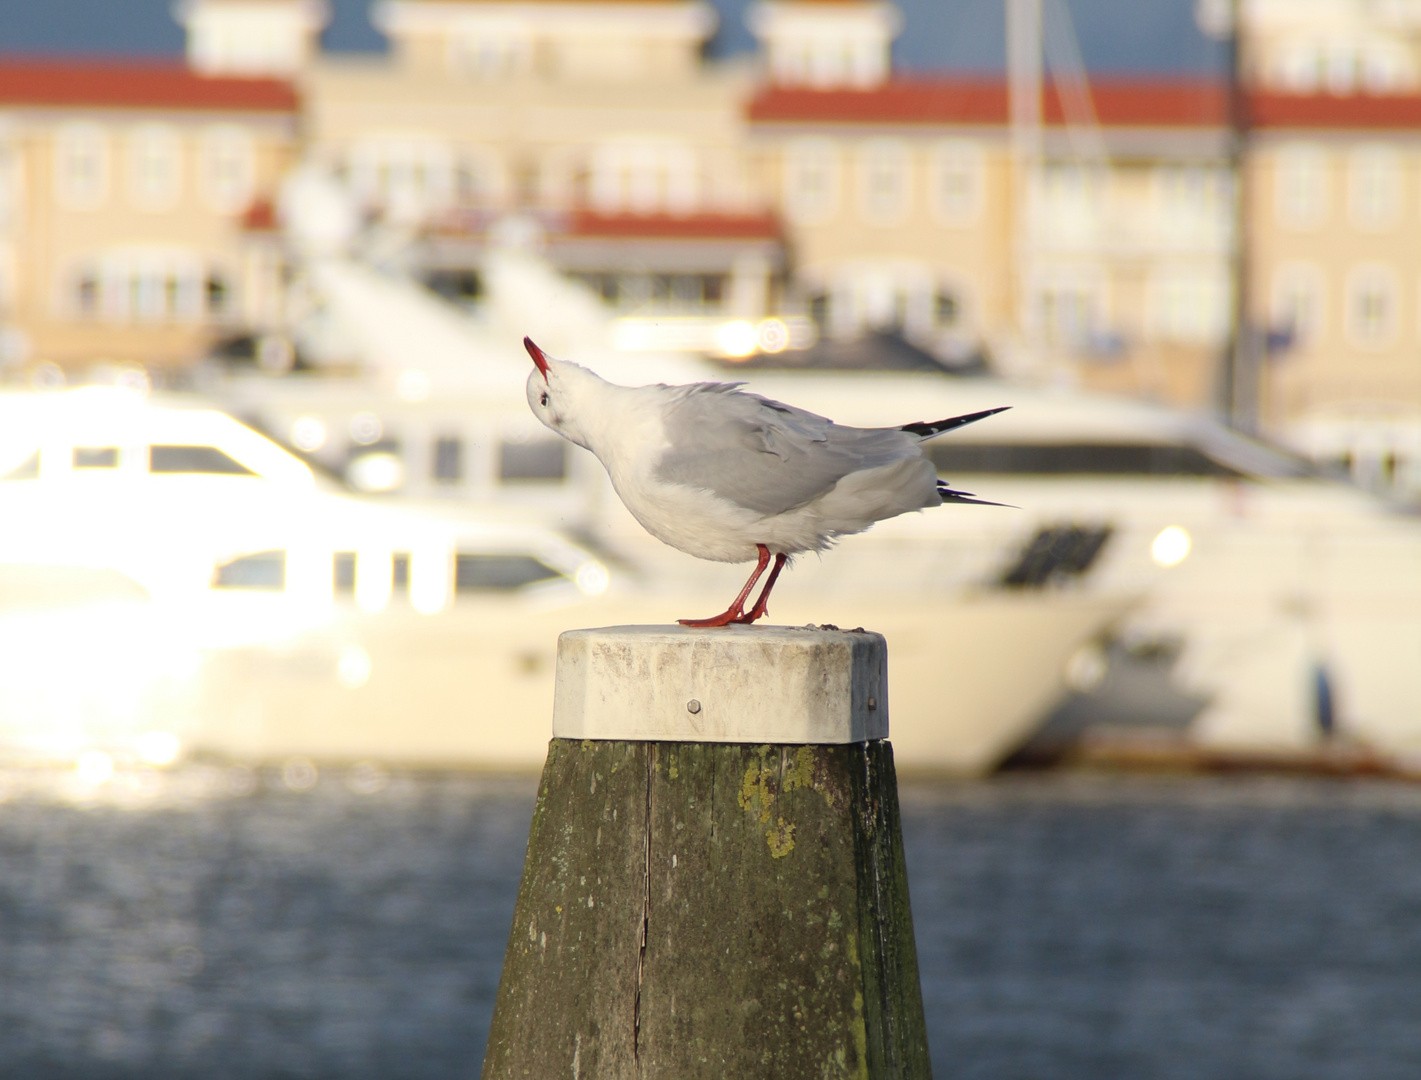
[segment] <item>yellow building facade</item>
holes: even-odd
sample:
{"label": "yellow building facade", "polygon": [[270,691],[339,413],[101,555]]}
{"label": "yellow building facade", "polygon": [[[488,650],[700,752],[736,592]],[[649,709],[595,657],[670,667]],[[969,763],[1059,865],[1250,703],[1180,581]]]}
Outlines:
{"label": "yellow building facade", "polygon": [[281,268],[270,252],[252,253],[243,240],[245,218],[255,201],[272,193],[296,157],[296,97],[290,85],[279,81],[202,77],[180,67],[7,61],[0,65],[0,313],[3,322],[3,361],[11,366],[49,363],[73,371],[108,361],[142,366],[157,373],[191,364],[216,339],[245,327],[279,324],[281,317]]}
{"label": "yellow building facade", "polygon": [[329,11],[315,0],[189,0],[175,10],[189,32],[189,67],[0,64],[0,363],[81,366],[108,359],[179,369],[224,337],[284,332],[284,259],[274,205],[297,161],[335,180],[367,226],[403,242],[410,267],[441,290],[474,298],[482,253],[514,232],[630,319],[795,320],[829,341],[893,332],[951,371],[989,366],[1017,378],[1088,386],[1206,410],[1217,406],[1235,319],[1234,279],[1242,245],[1250,329],[1269,346],[1253,371],[1263,429],[1374,481],[1401,482],[1421,460],[1421,7],[1394,4],[1385,18],[1340,0],[1244,3],[1245,168],[1236,176],[1230,99],[1220,83],[1094,79],[1086,105],[1048,84],[1034,147],[1024,151],[1005,80],[907,76],[893,71],[889,50],[902,22],[894,5],[876,0],[762,0],[745,15],[760,52],[722,63],[702,59],[717,16],[703,0],[381,0],[370,12],[392,47],[382,58],[321,55],[317,35]]}

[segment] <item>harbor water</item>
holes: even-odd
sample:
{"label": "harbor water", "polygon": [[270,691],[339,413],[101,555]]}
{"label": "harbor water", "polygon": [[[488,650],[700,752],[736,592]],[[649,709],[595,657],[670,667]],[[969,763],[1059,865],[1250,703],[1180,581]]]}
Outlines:
{"label": "harbor water", "polygon": [[[375,767],[323,772],[296,761],[280,771],[211,766],[97,778],[19,771],[0,775],[0,1075],[32,1078],[225,1077],[453,1078],[478,1075],[532,811],[534,779],[387,773]],[[978,783],[905,782],[901,792],[912,899],[935,1076],[976,1078],[1408,1079],[1421,1073],[1421,789],[1378,782],[1019,775]]]}

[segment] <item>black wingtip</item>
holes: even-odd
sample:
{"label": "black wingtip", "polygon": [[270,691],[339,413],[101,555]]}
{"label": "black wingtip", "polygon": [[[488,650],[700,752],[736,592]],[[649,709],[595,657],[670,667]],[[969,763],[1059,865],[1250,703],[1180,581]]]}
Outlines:
{"label": "black wingtip", "polygon": [[905,432],[926,439],[1000,413],[1009,410],[1011,406],[1005,406],[963,415],[934,422],[920,422],[904,425],[899,429]]}
{"label": "black wingtip", "polygon": [[955,503],[975,505],[994,506],[1017,509],[1021,508],[1011,504],[1006,504],[977,498],[973,493],[951,488],[946,482],[939,480],[937,491],[943,503]]}

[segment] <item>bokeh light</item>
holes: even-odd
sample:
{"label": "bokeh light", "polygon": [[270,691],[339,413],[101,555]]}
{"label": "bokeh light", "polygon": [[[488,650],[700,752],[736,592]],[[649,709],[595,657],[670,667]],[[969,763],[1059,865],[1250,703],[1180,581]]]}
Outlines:
{"label": "bokeh light", "polygon": [[1182,562],[1190,553],[1192,541],[1190,535],[1183,527],[1172,525],[1160,531],[1153,540],[1151,546],[1151,556],[1155,563],[1163,567],[1173,567]]}

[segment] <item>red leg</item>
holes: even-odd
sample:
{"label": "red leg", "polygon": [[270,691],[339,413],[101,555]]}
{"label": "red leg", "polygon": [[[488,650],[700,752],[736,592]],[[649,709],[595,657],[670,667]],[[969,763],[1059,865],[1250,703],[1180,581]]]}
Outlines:
{"label": "red leg", "polygon": [[770,557],[769,549],[764,544],[757,544],[758,554],[757,565],[739,594],[726,611],[720,615],[707,619],[680,619],[679,624],[690,627],[717,627],[724,626],[732,622],[744,621],[743,605],[768,564]]}
{"label": "red leg", "polygon": [[778,553],[776,557],[774,566],[758,599],[750,612],[735,621],[750,624],[767,614],[767,601],[770,593],[779,575],[787,560],[787,556],[783,553]]}

